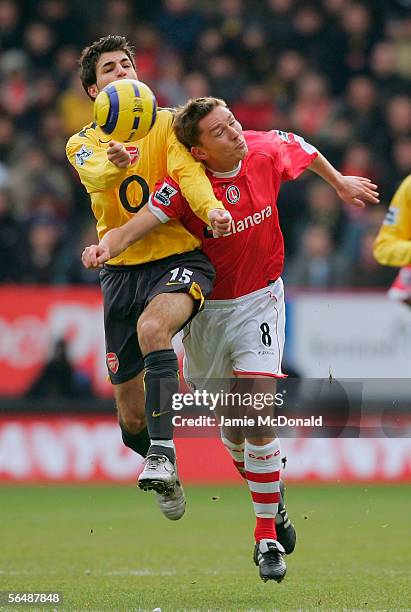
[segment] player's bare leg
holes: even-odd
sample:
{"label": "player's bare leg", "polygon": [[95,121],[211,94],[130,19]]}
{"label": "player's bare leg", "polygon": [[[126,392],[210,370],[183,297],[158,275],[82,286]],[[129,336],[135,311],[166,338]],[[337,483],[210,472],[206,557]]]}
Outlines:
{"label": "player's bare leg", "polygon": [[144,356],[145,370],[146,407],[145,411],[151,443],[147,456],[145,467],[139,478],[139,487],[145,490],[154,490],[159,494],[168,498],[170,506],[176,506],[176,516],[167,516],[171,518],[180,518],[185,509],[185,501],[183,491],[178,479],[175,464],[175,449],[173,440],[172,409],[172,397],[179,389],[178,361],[171,343],[172,338],[193,313],[194,301],[187,293],[165,293],[154,297],[139,319],[137,329],[140,347]]}
{"label": "player's bare leg", "polygon": [[142,456],[146,456],[150,443],[146,425],[144,405],[144,396],[143,371],[129,381],[113,386],[116,406],[124,444]]}

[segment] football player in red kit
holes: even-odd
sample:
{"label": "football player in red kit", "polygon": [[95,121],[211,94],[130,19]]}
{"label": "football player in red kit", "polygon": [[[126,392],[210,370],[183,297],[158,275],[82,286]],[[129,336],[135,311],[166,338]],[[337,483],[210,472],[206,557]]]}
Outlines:
{"label": "football player in red kit", "polygon": [[[305,169],[310,169],[332,185],[341,199],[357,206],[379,202],[376,187],[367,178],[342,176],[316,149],[296,135],[275,130],[267,132],[242,131],[241,126],[223,101],[215,98],[200,98],[189,102],[177,112],[174,128],[178,138],[191,152],[194,157],[204,163],[215,194],[232,216],[230,231],[223,238],[215,239],[211,230],[191,210],[175,182],[168,178],[157,184],[146,208],[124,225],[108,232],[98,244],[86,248],[82,255],[85,267],[94,267],[102,264],[140,238],[159,223],[171,223],[178,217],[190,232],[201,238],[203,251],[216,267],[216,278],[214,288],[201,313],[192,321],[184,338],[184,372],[188,381],[202,379],[208,389],[211,379],[263,377],[272,379],[283,377],[281,364],[284,342],[285,317],[283,283],[280,276],[283,268],[284,246],[278,218],[277,197],[282,182],[297,178]],[[295,531],[282,507],[279,513],[281,453],[279,439],[274,435],[264,435],[227,428],[222,431],[223,442],[249,487],[256,517],[254,559],[263,580],[273,579],[280,582],[287,572],[283,552],[292,552],[295,542]],[[184,270],[177,268],[171,272],[170,283],[185,283]]]}

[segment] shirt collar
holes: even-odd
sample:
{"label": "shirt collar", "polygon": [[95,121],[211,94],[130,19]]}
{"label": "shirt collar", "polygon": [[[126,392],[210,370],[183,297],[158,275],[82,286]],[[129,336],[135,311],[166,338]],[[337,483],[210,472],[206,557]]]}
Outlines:
{"label": "shirt collar", "polygon": [[236,176],[240,173],[242,165],[242,161],[240,160],[239,164],[232,170],[227,172],[220,172],[214,171],[210,169],[209,170],[212,175],[217,178],[231,178]]}

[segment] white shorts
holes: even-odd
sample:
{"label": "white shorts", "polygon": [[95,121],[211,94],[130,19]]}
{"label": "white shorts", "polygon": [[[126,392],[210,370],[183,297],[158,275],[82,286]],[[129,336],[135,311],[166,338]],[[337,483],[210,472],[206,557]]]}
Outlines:
{"label": "white shorts", "polygon": [[247,374],[257,376],[261,375],[278,378],[284,377],[281,367],[285,336],[285,310],[283,281],[280,277],[274,284],[242,297],[230,300],[206,300],[204,308],[184,329],[183,344],[185,352],[183,366],[184,376],[187,382],[193,384],[198,388],[203,386],[200,381],[212,379],[229,379],[236,375]]}

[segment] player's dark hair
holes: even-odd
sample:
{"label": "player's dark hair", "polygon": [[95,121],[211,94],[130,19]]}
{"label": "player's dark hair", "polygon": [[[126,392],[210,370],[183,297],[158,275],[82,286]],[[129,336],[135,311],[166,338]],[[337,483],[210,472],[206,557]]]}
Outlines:
{"label": "player's dark hair", "polygon": [[174,130],[179,141],[189,149],[199,144],[200,134],[198,123],[215,108],[219,106],[227,107],[227,104],[221,99],[213,97],[203,97],[189,100],[185,105],[178,108],[174,120]]}
{"label": "player's dark hair", "polygon": [[101,38],[82,50],[79,60],[80,70],[80,78],[83,86],[88,96],[88,87],[96,83],[96,65],[100,57],[103,53],[115,51],[123,51],[127,55],[135,70],[135,61],[134,57],[135,53],[134,49],[124,36],[116,35],[109,35]]}

